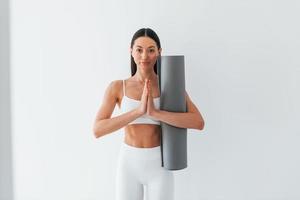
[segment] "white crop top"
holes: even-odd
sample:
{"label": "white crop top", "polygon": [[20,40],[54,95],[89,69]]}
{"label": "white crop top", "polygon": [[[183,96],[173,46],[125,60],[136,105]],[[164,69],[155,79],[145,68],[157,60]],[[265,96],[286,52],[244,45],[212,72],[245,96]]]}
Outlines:
{"label": "white crop top", "polygon": [[[140,100],[137,100],[127,97],[125,91],[125,82],[123,79],[123,96],[120,108],[123,114],[124,113],[130,111],[136,108],[140,105]],[[156,124],[160,125],[160,121],[153,119],[145,114],[141,116],[128,124]],[[155,108],[159,109],[160,105],[160,97],[155,97],[157,98],[153,98]]]}

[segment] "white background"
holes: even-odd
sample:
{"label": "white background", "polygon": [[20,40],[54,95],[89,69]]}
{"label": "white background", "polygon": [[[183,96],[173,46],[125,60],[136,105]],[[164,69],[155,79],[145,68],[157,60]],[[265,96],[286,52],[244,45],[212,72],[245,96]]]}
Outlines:
{"label": "white background", "polygon": [[[184,54],[186,63],[186,89],[204,117],[206,124],[204,131],[188,130],[188,169],[175,172],[176,188],[176,200],[299,200],[300,134],[299,122],[300,104],[300,65],[299,56],[300,50],[299,1],[244,0],[159,1],[73,0],[51,0],[46,1],[34,0],[11,0],[11,76],[13,163],[15,200],[110,200],[114,199],[115,170],[119,147],[123,139],[123,129],[101,138],[95,140],[92,130],[93,122],[106,88],[112,80],[130,77],[130,62],[129,46],[132,35],[140,28],[149,27],[155,30],[160,37],[163,50],[162,55]],[[119,113],[117,106],[114,115]]]}

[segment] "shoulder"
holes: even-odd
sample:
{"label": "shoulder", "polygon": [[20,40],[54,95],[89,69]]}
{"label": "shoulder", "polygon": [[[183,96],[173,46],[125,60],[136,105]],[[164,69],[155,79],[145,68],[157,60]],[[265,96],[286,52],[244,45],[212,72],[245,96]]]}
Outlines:
{"label": "shoulder", "polygon": [[113,89],[120,87],[122,84],[122,80],[114,80],[109,83],[109,87]]}
{"label": "shoulder", "polygon": [[111,94],[112,95],[118,100],[122,98],[123,94],[123,80],[114,80],[110,82],[107,89],[108,89]]}
{"label": "shoulder", "polygon": [[123,83],[122,84],[123,80],[114,80],[110,82],[107,88],[107,89],[111,94],[115,94],[115,96],[122,87]]}

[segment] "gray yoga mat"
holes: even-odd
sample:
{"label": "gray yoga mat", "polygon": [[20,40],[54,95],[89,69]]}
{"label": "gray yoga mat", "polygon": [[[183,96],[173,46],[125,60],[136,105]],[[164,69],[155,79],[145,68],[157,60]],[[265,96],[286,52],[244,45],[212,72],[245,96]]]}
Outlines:
{"label": "gray yoga mat", "polygon": [[[163,110],[173,112],[186,112],[187,110],[186,106],[185,91],[185,73],[184,56],[163,56],[159,57],[157,64],[157,71],[159,78],[159,84],[161,97],[160,100],[160,109]],[[169,170],[178,170],[183,169],[187,167],[187,128],[182,128],[176,127],[163,122],[161,122],[162,136],[161,148],[162,156],[162,166]]]}

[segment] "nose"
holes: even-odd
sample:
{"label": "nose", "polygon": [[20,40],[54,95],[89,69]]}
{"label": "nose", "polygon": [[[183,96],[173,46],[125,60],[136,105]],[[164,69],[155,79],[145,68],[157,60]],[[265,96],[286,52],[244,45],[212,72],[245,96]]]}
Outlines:
{"label": "nose", "polygon": [[146,51],[144,51],[141,56],[143,60],[144,59],[147,58],[148,54]]}

